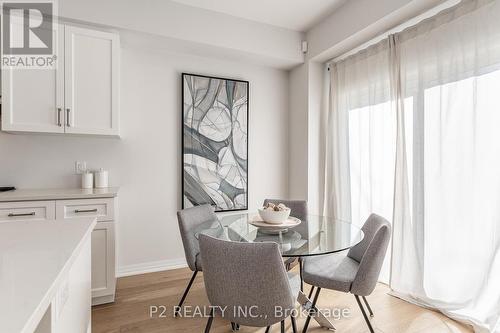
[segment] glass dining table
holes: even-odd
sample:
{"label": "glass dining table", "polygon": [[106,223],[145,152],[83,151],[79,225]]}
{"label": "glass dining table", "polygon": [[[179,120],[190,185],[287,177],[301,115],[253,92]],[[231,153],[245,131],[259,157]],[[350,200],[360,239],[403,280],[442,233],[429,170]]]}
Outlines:
{"label": "glass dining table", "polygon": [[284,228],[280,230],[271,226],[264,228],[253,225],[252,222],[259,220],[258,214],[245,213],[243,214],[219,215],[218,221],[213,221],[200,225],[198,231],[212,236],[221,239],[238,242],[275,242],[279,244],[281,253],[283,257],[308,257],[329,254],[344,251],[352,247],[361,242],[364,236],[363,231],[358,227],[346,221],[336,219],[329,217],[314,215],[307,215],[305,219],[297,226],[292,228]]}
{"label": "glass dining table", "polygon": [[[362,230],[348,221],[339,220],[329,217],[314,215],[308,215],[295,227],[278,229],[272,226],[259,227],[252,224],[260,219],[257,214],[246,213],[242,214],[219,215],[217,221],[211,221],[198,226],[197,234],[203,233],[219,239],[237,242],[275,242],[279,245],[281,254],[284,258],[295,257],[304,258],[335,253],[347,250],[363,240],[364,235]],[[331,329],[335,329],[332,323],[319,312],[313,317],[321,326]],[[300,291],[297,300],[304,309],[309,311],[311,307],[310,298]]]}

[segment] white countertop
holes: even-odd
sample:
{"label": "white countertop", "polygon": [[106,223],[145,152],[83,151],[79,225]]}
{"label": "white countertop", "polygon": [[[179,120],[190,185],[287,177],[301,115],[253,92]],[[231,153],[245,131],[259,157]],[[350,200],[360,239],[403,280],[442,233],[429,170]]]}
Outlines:
{"label": "white countertop", "polygon": [[24,222],[18,221],[0,223],[0,332],[23,332],[25,328],[37,324],[56,292],[57,282],[64,275],[80,252],[80,248],[90,236],[96,222],[95,218],[79,218],[70,220],[71,222],[60,220],[39,222],[35,221]]}
{"label": "white countertop", "polygon": [[11,191],[0,192],[0,202],[24,201],[45,200],[82,199],[116,197],[119,189],[118,187],[109,187],[111,188],[93,189],[19,189]]}

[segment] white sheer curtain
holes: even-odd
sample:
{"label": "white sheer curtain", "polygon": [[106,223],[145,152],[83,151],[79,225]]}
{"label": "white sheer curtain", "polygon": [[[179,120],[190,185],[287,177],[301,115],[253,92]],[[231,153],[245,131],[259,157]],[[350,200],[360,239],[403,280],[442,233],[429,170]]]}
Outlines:
{"label": "white sheer curtain", "polygon": [[[326,152],[325,213],[340,218],[349,218],[359,226],[372,211],[393,222],[392,266],[390,283],[395,295],[418,304],[439,309],[447,315],[473,325],[476,332],[500,332],[500,92],[500,0],[464,0],[459,5],[331,66],[330,98]],[[389,265],[386,264],[381,280],[388,281]]]}
{"label": "white sheer curtain", "polygon": [[463,1],[460,5],[395,36],[395,52],[399,52],[401,99],[413,99],[412,108],[399,110],[403,117],[402,128],[411,128],[398,143],[398,154],[405,154],[406,162],[397,167],[393,250],[393,266],[391,286],[397,294],[416,303],[437,308],[452,317],[466,321],[475,326],[477,332],[493,332],[498,325],[500,313],[500,93],[500,3],[496,1]]}
{"label": "white sheer curtain", "polygon": [[[395,131],[396,127],[395,114],[390,101],[389,50],[387,42],[382,42],[366,50],[330,66],[331,85],[330,90],[330,111],[328,115],[328,132],[326,146],[325,205],[324,214],[351,221],[360,227],[373,211],[391,221],[393,196],[394,164],[396,142]],[[388,282],[389,276],[389,261],[387,258],[381,279]]]}

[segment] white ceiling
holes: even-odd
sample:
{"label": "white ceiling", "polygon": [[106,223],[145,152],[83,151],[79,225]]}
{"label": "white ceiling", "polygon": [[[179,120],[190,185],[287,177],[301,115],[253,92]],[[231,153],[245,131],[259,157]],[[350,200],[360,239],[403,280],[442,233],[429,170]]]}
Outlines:
{"label": "white ceiling", "polygon": [[190,6],[222,13],[237,17],[281,27],[302,32],[306,31],[331,13],[347,1],[345,0],[173,0],[175,2]]}

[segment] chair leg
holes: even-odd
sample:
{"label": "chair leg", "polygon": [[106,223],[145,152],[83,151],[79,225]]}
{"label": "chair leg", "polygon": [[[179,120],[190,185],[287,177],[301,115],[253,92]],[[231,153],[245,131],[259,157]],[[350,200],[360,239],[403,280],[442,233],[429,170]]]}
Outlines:
{"label": "chair leg", "polygon": [[302,259],[301,261],[299,257],[299,267],[300,283],[300,291],[303,292],[303,268]]}
{"label": "chair leg", "polygon": [[284,320],[282,321],[281,322],[281,333],[285,333],[285,324]]}
{"label": "chair leg", "polygon": [[297,333],[297,329],[296,320],[294,316],[292,315],[291,315],[292,331],[293,333]]}
{"label": "chair leg", "polygon": [[198,272],[196,271],[194,271],[192,276],[187,286],[179,303],[179,304],[174,312],[174,317],[177,317],[178,313],[179,313],[182,306],[189,291],[195,279]]}
{"label": "chair leg", "polygon": [[354,295],[358,304],[359,307],[367,324],[371,333],[374,333],[374,331],[370,321],[360,300],[358,295]]}
{"label": "chair leg", "polygon": [[365,296],[362,297],[367,308],[370,314],[370,317],[374,317],[373,311],[372,310]]}
{"label": "chair leg", "polygon": [[210,331],[214,316],[214,309],[212,308],[210,312],[210,313],[205,329],[204,333],[209,333]]}
{"label": "chair leg", "polygon": [[269,333],[271,325],[270,327],[269,325],[266,329],[265,333]]}
{"label": "chair leg", "polygon": [[311,289],[309,293],[308,297],[310,300],[313,294],[314,290],[314,288],[316,287],[312,286],[311,285]]}
{"label": "chair leg", "polygon": [[321,289],[322,288],[318,287],[315,295],[313,300],[311,308],[310,307],[308,315],[306,319],[306,320],[302,333],[306,333],[311,317],[311,315],[315,313],[316,311],[316,305]]}

